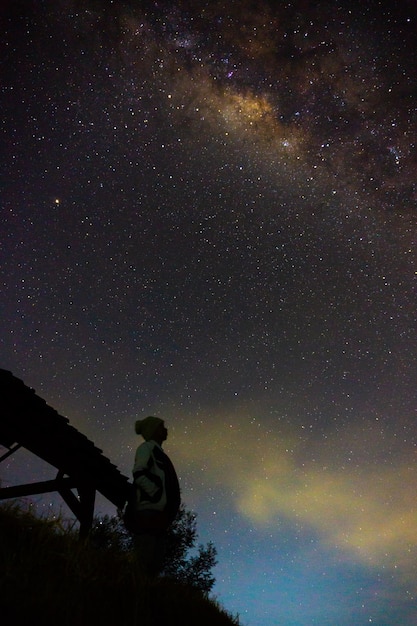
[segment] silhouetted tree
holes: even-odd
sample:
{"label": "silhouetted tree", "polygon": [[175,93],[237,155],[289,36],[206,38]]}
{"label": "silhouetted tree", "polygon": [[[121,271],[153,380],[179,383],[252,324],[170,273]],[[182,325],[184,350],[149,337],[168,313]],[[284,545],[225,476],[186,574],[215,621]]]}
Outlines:
{"label": "silhouetted tree", "polygon": [[[174,522],[168,532],[168,542],[165,562],[162,575],[173,578],[191,585],[206,593],[210,592],[216,580],[211,571],[216,564],[217,551],[212,542],[208,542],[206,546],[200,544],[196,547],[197,533],[196,515],[188,510],[182,504]],[[195,548],[197,549],[197,553],[191,556],[188,553]]]}
{"label": "silhouetted tree", "polygon": [[122,521],[119,517],[106,515],[105,516],[95,517],[90,534],[90,542],[92,546],[98,549],[110,550],[118,552],[128,552],[133,550],[133,541],[132,536],[125,528]]}
{"label": "silhouetted tree", "polygon": [[[167,549],[165,561],[161,575],[192,586],[205,593],[209,593],[216,581],[211,571],[217,562],[216,557],[218,552],[212,542],[195,546],[198,537],[196,515],[182,505],[174,521],[167,534]],[[121,552],[129,552],[133,550],[133,537],[125,528],[122,520],[118,517],[105,516],[94,519],[90,537],[91,543],[95,548]]]}

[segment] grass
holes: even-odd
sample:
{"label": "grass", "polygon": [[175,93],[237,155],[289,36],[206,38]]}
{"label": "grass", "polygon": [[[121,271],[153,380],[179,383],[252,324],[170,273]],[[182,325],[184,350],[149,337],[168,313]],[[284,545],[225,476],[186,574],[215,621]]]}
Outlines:
{"label": "grass", "polygon": [[239,622],[220,607],[218,603],[196,589],[165,578],[149,579],[137,576],[133,561],[133,555],[113,550],[96,549],[79,541],[77,533],[64,525],[60,519],[41,519],[18,505],[7,505],[0,506],[0,590],[1,604],[0,615],[15,626],[40,623],[44,626],[169,626],[237,626]]}

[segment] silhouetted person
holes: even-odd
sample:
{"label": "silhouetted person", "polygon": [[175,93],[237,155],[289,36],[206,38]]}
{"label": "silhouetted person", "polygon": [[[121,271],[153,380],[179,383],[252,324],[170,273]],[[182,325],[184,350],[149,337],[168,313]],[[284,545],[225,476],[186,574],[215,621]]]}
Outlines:
{"label": "silhouetted person", "polygon": [[143,436],[146,441],[137,448],[133,472],[133,477],[136,488],[136,531],[134,539],[139,571],[148,576],[155,576],[161,571],[165,554],[166,540],[166,531],[175,518],[180,505],[180,492],[178,480],[173,464],[162,449],[162,444],[167,438],[168,432],[163,420],[157,417],[151,416],[135,422],[135,432]]}

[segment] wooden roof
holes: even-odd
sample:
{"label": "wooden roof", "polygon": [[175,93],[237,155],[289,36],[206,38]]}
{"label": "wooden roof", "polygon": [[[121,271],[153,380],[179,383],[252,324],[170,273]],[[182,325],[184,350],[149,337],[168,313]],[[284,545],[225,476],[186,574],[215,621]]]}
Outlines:
{"label": "wooden roof", "polygon": [[[0,368],[0,444],[9,449],[10,453],[22,446],[54,467],[58,469],[58,477],[66,481],[68,486],[74,487],[100,493],[117,507],[122,508],[127,499],[129,490],[129,479],[119,471],[93,442],[70,425],[69,420],[51,407],[30,388],[8,371]],[[8,498],[7,492],[15,488],[0,489],[0,499]],[[45,492],[53,490],[45,487]],[[38,490],[31,493],[42,493]],[[46,481],[45,486],[52,481]]]}

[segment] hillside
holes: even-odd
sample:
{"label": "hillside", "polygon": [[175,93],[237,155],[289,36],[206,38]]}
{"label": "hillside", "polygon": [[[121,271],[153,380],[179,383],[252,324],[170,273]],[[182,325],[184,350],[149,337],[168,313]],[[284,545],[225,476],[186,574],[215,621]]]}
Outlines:
{"label": "hillside", "polygon": [[216,602],[195,589],[164,578],[153,580],[135,578],[131,555],[113,550],[98,550],[79,542],[76,532],[64,527],[60,520],[40,519],[31,513],[16,506],[0,506],[0,581],[1,615],[13,620],[14,626],[21,626],[36,622],[48,626],[152,626],[238,626],[238,620],[230,616]]}

